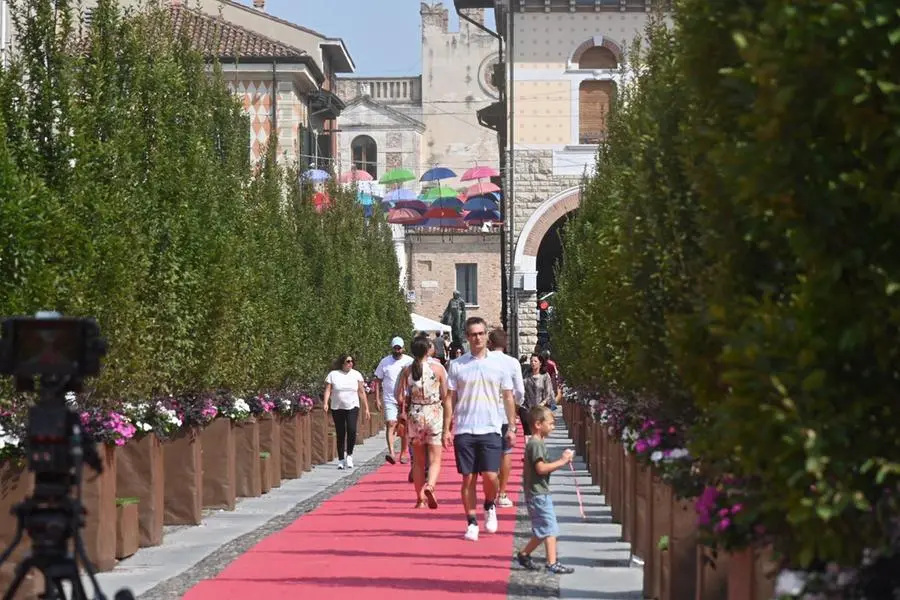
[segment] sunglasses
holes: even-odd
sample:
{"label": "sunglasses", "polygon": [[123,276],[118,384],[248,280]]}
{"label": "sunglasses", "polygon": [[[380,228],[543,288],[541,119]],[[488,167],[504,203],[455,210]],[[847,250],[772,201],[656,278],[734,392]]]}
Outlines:
{"label": "sunglasses", "polygon": [[353,364],[354,362],[355,361],[351,358],[349,358],[345,360],[345,364]]}

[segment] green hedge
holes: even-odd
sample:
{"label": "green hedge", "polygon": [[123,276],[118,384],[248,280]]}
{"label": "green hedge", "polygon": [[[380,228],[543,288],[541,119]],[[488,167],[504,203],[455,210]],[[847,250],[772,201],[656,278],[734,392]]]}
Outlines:
{"label": "green hedge", "polygon": [[562,365],[575,384],[663,404],[662,410],[695,416],[689,445],[711,477],[729,474],[763,492],[747,511],[792,566],[821,561],[858,566],[864,550],[888,545],[896,503],[900,453],[900,410],[896,401],[900,368],[898,292],[900,288],[900,170],[896,124],[900,108],[900,18],[894,2],[799,2],[735,0],[683,0],[671,32],[655,21],[648,30],[648,47],[632,56],[641,68],[612,119],[609,142],[599,155],[599,174],[588,183],[582,209],[567,234],[554,337]]}
{"label": "green hedge", "polygon": [[[70,315],[95,315],[111,345],[102,377],[96,382],[95,396],[122,399],[227,388],[240,392],[279,389],[285,386],[319,387],[331,362],[342,350],[355,353],[360,368],[374,367],[394,334],[407,334],[413,329],[398,283],[399,273],[388,226],[377,216],[367,223],[353,196],[332,188],[333,207],[320,216],[313,210],[308,189],[300,189],[296,169],[278,167],[273,149],[257,170],[249,165],[249,124],[218,70],[172,35],[165,10],[123,15],[112,2],[101,0],[83,43],[72,42],[78,19],[66,1],[34,0],[14,6],[21,53],[0,78],[0,314],[24,314],[52,308]],[[60,10],[54,34],[52,5]]]}

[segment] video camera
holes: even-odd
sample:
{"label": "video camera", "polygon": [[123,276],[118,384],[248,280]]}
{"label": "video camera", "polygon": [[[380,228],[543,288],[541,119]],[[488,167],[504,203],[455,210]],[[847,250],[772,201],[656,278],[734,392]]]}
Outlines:
{"label": "video camera", "polygon": [[[15,317],[4,320],[0,326],[0,375],[12,377],[17,392],[38,392],[40,398],[29,410],[24,443],[28,470],[34,474],[34,489],[32,495],[13,508],[18,526],[14,540],[0,557],[0,566],[8,559],[27,532],[32,542],[32,551],[16,568],[14,579],[3,598],[12,600],[30,569],[38,569],[45,577],[45,598],[66,598],[66,583],[70,587],[73,600],[84,600],[88,598],[78,572],[80,563],[91,581],[96,600],[104,600],[80,534],[85,512],[81,502],[82,470],[85,462],[99,474],[104,467],[92,440],[83,431],[77,414],[66,402],[66,392],[81,392],[84,378],[99,375],[101,358],[106,354],[106,344],[94,319],[66,318],[54,312],[42,312],[33,317]],[[116,593],[115,600],[126,600],[134,597],[128,590]]]}

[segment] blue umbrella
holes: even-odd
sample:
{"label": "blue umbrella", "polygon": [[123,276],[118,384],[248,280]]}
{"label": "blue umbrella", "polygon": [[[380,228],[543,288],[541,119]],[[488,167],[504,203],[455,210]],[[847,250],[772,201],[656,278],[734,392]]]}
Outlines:
{"label": "blue umbrella", "polygon": [[387,193],[384,197],[384,201],[395,202],[403,200],[414,200],[418,198],[415,192],[409,189],[403,188],[399,188]]}
{"label": "blue umbrella", "polygon": [[311,169],[302,173],[301,177],[306,180],[315,183],[320,183],[326,181],[330,178],[330,174],[323,170],[317,169]]}
{"label": "blue umbrella", "polygon": [[491,195],[479,195],[467,199],[463,206],[464,210],[471,211],[498,211],[499,209],[498,204]]}
{"label": "blue umbrella", "polygon": [[421,225],[422,227],[431,228],[460,229],[468,229],[468,227],[462,219],[458,218],[431,218],[425,220]]}
{"label": "blue umbrella", "polygon": [[443,179],[452,178],[456,177],[456,174],[448,168],[442,167],[435,167],[425,172],[420,179],[421,182],[437,181]]}
{"label": "blue umbrella", "polygon": [[498,211],[492,210],[473,210],[465,215],[464,220],[466,223],[478,224],[486,222],[500,221],[500,215]]}

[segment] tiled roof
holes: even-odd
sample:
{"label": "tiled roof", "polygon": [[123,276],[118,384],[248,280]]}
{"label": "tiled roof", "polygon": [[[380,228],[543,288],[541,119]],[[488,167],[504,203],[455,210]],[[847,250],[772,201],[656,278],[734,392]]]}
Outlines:
{"label": "tiled roof", "polygon": [[175,33],[187,37],[195,49],[207,56],[214,56],[220,58],[238,58],[242,57],[265,58],[291,58],[298,59],[310,56],[305,51],[276,41],[222,19],[181,6],[170,6],[170,13],[172,25]]}

